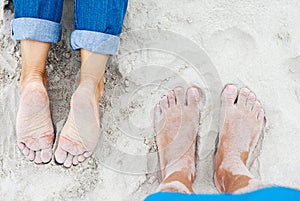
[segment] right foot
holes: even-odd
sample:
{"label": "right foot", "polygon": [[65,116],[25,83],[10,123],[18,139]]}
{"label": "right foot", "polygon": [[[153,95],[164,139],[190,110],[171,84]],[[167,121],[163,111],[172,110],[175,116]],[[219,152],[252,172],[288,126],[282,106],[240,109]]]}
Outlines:
{"label": "right foot", "polygon": [[200,100],[200,96],[197,88],[189,88],[185,94],[184,89],[180,87],[177,87],[166,96],[165,95],[155,109],[155,130],[157,134],[156,138],[159,152],[159,155],[163,181],[159,188],[159,191],[175,191],[183,193],[189,193],[193,192],[192,185],[195,179],[195,158],[196,138],[199,121],[199,113],[198,104]]}
{"label": "right foot", "polygon": [[234,85],[227,85],[222,94],[222,106],[221,110],[219,142],[218,149],[215,158],[215,184],[220,192],[235,192],[240,189],[245,187],[257,180],[253,176],[246,167],[246,163],[248,159],[249,153],[253,147],[257,144],[258,139],[262,131],[264,120],[264,111],[261,106],[260,102],[256,100],[255,94],[246,88],[242,88],[239,93]]}
{"label": "right foot", "polygon": [[87,83],[83,83],[79,85],[77,89],[74,93],[71,100],[71,106],[68,118],[62,130],[59,138],[58,145],[55,151],[55,158],[57,162],[63,165],[68,168],[72,166],[72,165],[76,165],[84,161],[84,160],[92,155],[92,153],[96,147],[100,134],[100,117],[99,112],[98,103],[103,93],[104,88],[102,80],[96,91],[92,86]]}
{"label": "right foot", "polygon": [[38,164],[44,162],[42,163],[46,163],[50,161],[52,157],[52,148],[54,137],[54,132],[50,113],[49,104],[49,99],[46,90],[42,81],[33,81],[22,85],[22,90],[20,100],[19,109],[17,115],[16,126],[17,142],[18,146],[25,156],[31,161],[33,161]]}

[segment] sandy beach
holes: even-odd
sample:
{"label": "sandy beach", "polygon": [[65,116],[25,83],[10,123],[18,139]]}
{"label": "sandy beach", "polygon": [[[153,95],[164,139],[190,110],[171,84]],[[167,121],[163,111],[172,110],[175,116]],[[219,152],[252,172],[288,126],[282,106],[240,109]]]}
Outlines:
{"label": "sandy beach", "polygon": [[[241,87],[245,86],[254,91],[264,107],[267,119],[264,132],[252,156],[256,160],[250,160],[249,165],[251,172],[257,176],[265,183],[300,188],[300,145],[300,1],[296,0],[235,1],[221,0],[210,1],[204,0],[163,0],[129,0],[128,11],[124,22],[119,55],[111,58],[105,74],[105,94],[99,105],[101,113],[101,139],[93,156],[78,166],[66,169],[52,161],[48,164],[38,165],[28,161],[18,149],[16,142],[15,122],[19,99],[18,81],[20,77],[21,62],[20,45],[11,39],[10,21],[14,18],[12,1],[0,0],[0,200],[7,201],[76,200],[137,201],[156,191],[160,181],[153,125],[153,108],[163,95],[180,84],[186,88],[193,85],[200,87],[202,92],[201,117],[197,141],[197,178],[193,188],[198,193],[217,193],[213,180],[213,161],[218,133],[218,119],[219,97],[223,86],[228,83],[234,83]],[[70,99],[77,85],[80,67],[80,55],[69,47],[69,37],[73,27],[73,1],[65,0],[62,24],[63,28],[62,40],[57,44],[53,44],[47,61],[48,89],[55,132],[58,136],[68,116]]]}

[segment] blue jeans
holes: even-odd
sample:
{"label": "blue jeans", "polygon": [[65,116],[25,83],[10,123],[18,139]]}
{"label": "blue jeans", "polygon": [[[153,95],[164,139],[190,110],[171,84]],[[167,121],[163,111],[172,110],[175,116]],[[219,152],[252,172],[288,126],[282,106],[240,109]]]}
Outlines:
{"label": "blue jeans", "polygon": [[150,195],[144,201],[300,201],[300,191],[293,189],[281,187],[268,187],[270,188],[265,188],[255,191],[249,193],[241,194],[184,194],[178,193],[162,192]]}
{"label": "blue jeans", "polygon": [[[115,55],[117,54],[120,42],[119,36],[122,30],[122,26],[127,7],[128,0],[75,0],[74,16],[75,30],[72,32],[70,41],[71,47],[75,50],[82,48],[94,52],[110,55]],[[63,6],[63,0],[14,0],[15,18],[11,23],[12,31],[12,38],[15,40],[34,40],[44,42],[49,42],[54,43],[59,41],[61,37],[61,21]]]}

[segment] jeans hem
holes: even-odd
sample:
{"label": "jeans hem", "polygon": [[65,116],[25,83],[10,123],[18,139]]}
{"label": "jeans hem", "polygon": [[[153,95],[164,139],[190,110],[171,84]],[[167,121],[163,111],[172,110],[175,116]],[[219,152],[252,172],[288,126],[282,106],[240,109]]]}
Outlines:
{"label": "jeans hem", "polygon": [[13,40],[34,40],[44,42],[50,42],[55,43],[59,41],[61,37],[61,24],[51,21],[42,19],[34,18],[29,18],[24,17],[20,18],[12,19],[11,26],[12,31],[11,36]]}
{"label": "jeans hem", "polygon": [[117,55],[120,43],[120,38],[117,36],[109,34],[99,32],[84,30],[76,30],[71,33],[71,40],[70,38],[71,47],[75,50],[81,49],[81,48],[94,52],[102,54],[111,55]]}

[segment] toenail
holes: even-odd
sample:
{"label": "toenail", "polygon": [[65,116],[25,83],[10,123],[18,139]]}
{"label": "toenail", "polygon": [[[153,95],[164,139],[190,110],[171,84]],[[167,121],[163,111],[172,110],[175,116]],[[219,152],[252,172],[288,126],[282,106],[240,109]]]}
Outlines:
{"label": "toenail", "polygon": [[195,97],[198,96],[198,89],[194,88],[192,88],[190,89],[192,93]]}
{"label": "toenail", "polygon": [[237,88],[233,85],[227,85],[226,87],[226,91],[231,93],[235,93],[237,90]]}

